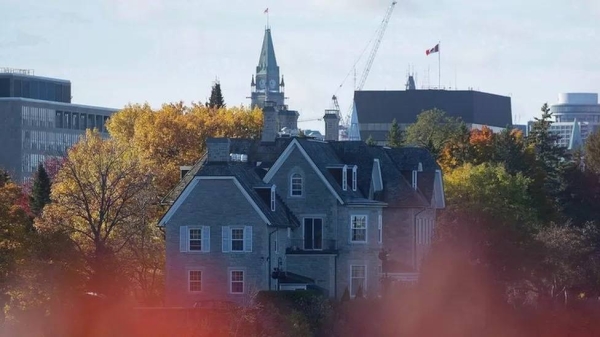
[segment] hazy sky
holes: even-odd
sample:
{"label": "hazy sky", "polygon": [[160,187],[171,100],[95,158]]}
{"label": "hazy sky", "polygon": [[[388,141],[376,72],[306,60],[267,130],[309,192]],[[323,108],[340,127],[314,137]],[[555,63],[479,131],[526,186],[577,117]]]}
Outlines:
{"label": "hazy sky", "polygon": [[[356,60],[379,25],[391,0],[55,0],[0,0],[0,66],[35,69],[37,75],[70,79],[73,85],[73,102],[119,108],[128,103],[147,102],[154,106],[173,101],[206,101],[214,78],[219,77],[227,105],[249,104],[250,78],[257,64],[265,26],[264,9],[268,7],[278,63],[285,78],[289,107],[301,111],[301,119],[319,118]],[[555,103],[558,92],[600,92],[600,0],[399,0],[364,89],[403,90],[409,65],[415,70],[419,87],[430,84],[437,84],[437,55],[427,57],[424,52],[441,40],[442,85],[465,89],[469,87],[483,91],[512,96],[514,122],[524,122],[537,114],[543,102]],[[342,108],[345,112],[351,103],[353,80],[351,75],[338,93]],[[300,123],[301,128],[322,128],[322,122]],[[365,63],[358,63],[357,71],[359,78]]]}

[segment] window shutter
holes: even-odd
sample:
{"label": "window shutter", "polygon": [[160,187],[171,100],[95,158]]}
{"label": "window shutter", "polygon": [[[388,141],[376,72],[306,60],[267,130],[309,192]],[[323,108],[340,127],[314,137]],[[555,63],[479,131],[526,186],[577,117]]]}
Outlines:
{"label": "window shutter", "polygon": [[231,239],[230,238],[230,230],[229,226],[223,226],[222,229],[222,252],[230,252]]}
{"label": "window shutter", "polygon": [[180,252],[187,252],[188,250],[188,235],[189,233],[188,226],[181,226],[180,229]]}
{"label": "window shutter", "polygon": [[247,252],[252,252],[252,226],[245,226],[244,229],[244,251]]}
{"label": "window shutter", "polygon": [[202,229],[202,252],[210,252],[210,227],[208,226],[203,226]]}

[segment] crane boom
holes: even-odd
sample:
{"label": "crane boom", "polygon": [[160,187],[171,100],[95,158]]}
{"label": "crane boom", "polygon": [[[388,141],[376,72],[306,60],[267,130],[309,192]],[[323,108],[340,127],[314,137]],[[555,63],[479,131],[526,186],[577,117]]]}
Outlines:
{"label": "crane boom", "polygon": [[379,28],[377,38],[373,47],[370,54],[356,90],[362,90],[365,84],[372,66],[377,53],[384,35],[386,31],[389,21],[396,5],[398,1],[393,1],[388,9],[384,18]]}

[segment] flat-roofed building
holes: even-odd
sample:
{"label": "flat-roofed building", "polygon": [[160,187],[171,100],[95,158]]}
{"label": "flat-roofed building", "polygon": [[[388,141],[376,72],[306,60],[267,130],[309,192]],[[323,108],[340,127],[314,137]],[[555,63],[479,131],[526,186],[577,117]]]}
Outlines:
{"label": "flat-roofed building", "polygon": [[44,161],[49,157],[56,157],[63,156],[70,147],[77,142],[80,136],[88,129],[96,128],[107,137],[106,122],[116,109],[82,105],[71,103],[71,85],[70,81],[35,76],[31,71],[0,68],[0,143],[3,147],[0,151],[0,167],[9,172],[15,181],[22,182],[30,178],[40,162]]}

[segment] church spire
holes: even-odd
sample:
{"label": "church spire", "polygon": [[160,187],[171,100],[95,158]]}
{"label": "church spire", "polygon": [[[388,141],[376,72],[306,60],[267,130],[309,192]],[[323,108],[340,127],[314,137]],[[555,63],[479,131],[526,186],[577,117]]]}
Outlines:
{"label": "church spire", "polygon": [[271,33],[271,28],[266,28],[265,33],[263,40],[262,48],[257,69],[257,71],[271,69],[278,67],[277,64]]}

